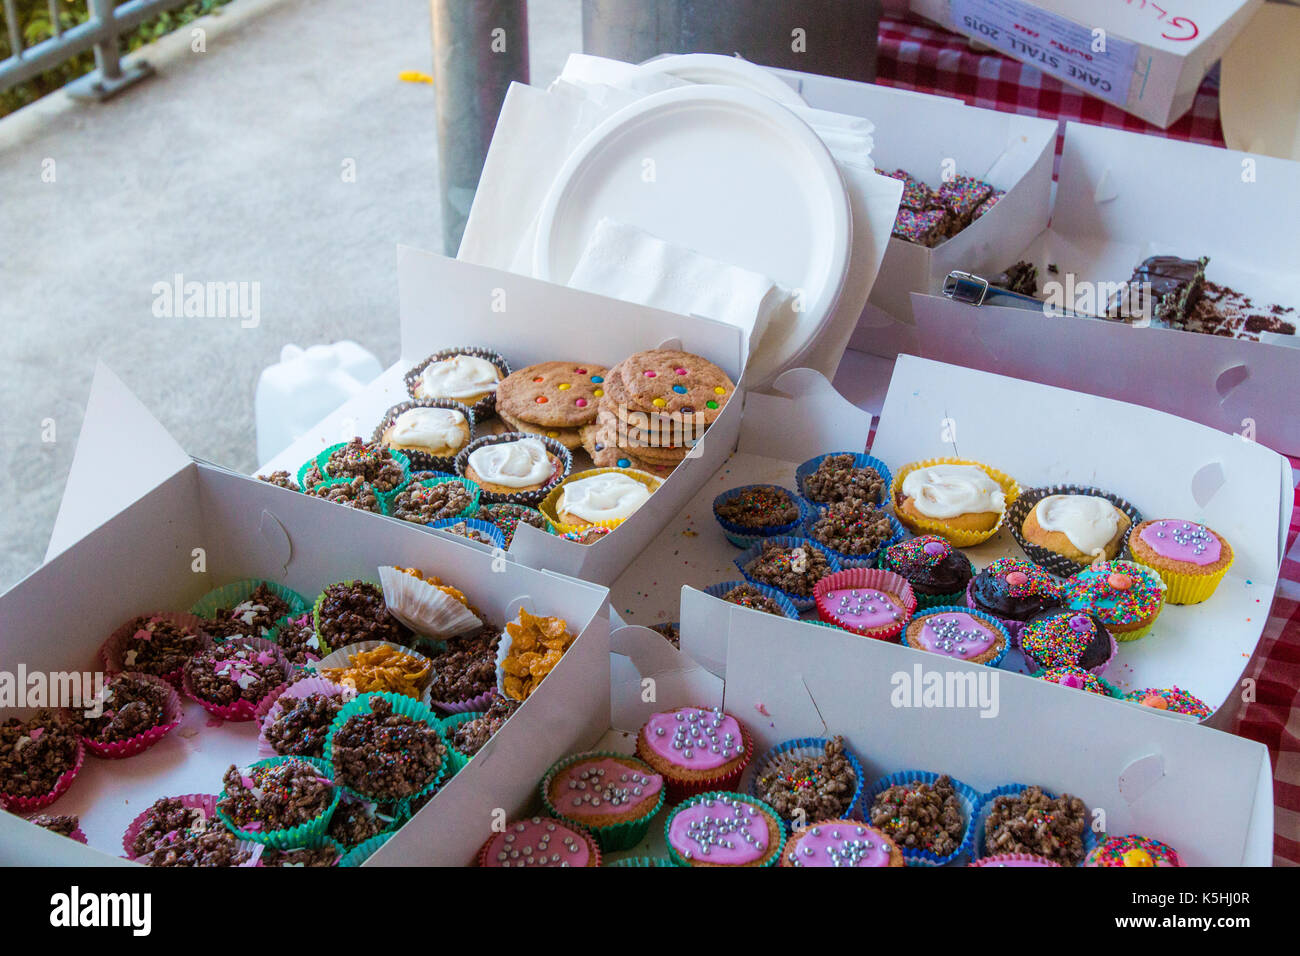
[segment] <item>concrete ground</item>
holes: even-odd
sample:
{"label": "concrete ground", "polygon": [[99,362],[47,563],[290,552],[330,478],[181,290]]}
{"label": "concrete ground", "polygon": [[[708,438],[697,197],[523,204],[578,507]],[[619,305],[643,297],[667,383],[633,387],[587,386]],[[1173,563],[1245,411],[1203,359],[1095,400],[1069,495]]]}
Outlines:
{"label": "concrete ground", "polygon": [[[238,0],[209,22],[205,53],[192,53],[188,34],[144,52],[160,74],[103,105],[72,105],[61,92],[0,122],[0,426],[5,458],[0,478],[0,592],[41,564],[75,447],[95,362],[101,358],[122,377],[190,453],[240,470],[256,467],[253,396],[260,369],[278,360],[281,345],[355,339],[389,364],[398,357],[395,244],[441,250],[433,86],[398,81],[401,70],[433,72],[428,3],[395,0]],[[260,283],[260,325],[243,329],[238,319],[156,318],[153,287],[179,273],[192,280]],[[581,43],[580,0],[530,0],[531,76],[545,83]],[[355,183],[342,181],[347,160],[355,161]]]}

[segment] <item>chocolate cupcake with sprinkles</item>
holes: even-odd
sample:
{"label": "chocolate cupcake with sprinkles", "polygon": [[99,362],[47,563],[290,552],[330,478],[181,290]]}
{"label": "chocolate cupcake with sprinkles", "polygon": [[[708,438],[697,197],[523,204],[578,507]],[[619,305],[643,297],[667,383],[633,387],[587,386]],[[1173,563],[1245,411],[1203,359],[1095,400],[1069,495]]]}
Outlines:
{"label": "chocolate cupcake with sprinkles", "polygon": [[1025,622],[1033,616],[1062,603],[1062,588],[1058,580],[1041,568],[1027,561],[1013,558],[1000,558],[989,564],[972,579],[966,590],[966,604],[972,608],[998,618],[1007,628],[1013,638],[1017,638]]}
{"label": "chocolate cupcake with sprinkles", "polygon": [[966,588],[974,574],[973,568],[968,558],[942,537],[935,535],[923,535],[904,540],[888,546],[879,555],[877,563],[880,568],[898,574],[909,581],[920,610],[940,605],[952,605],[962,603]]}

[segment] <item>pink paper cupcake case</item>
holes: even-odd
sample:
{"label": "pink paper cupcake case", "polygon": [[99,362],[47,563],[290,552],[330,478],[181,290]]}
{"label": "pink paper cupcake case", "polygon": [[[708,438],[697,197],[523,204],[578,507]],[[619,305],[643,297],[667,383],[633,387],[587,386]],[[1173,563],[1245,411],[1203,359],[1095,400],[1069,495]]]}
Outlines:
{"label": "pink paper cupcake case", "polygon": [[123,741],[101,742],[88,737],[83,738],[86,749],[93,755],[102,759],[122,759],[144,752],[181,724],[183,713],[180,696],[170,682],[154,675],[132,672],[122,672],[168,688],[169,695],[165,704],[162,723],[153,727],[141,734]]}
{"label": "pink paper cupcake case", "polygon": [[[201,618],[191,614],[178,612],[147,612],[143,614],[135,615],[112,633],[101,646],[99,655],[107,675],[111,677],[130,669],[123,663],[124,644],[134,634],[134,630],[127,630],[137,617],[156,617],[164,619],[197,633],[200,639],[200,649],[211,647],[212,639],[203,628],[206,622]],[[183,668],[179,668],[165,675],[150,675],[160,677],[179,689],[181,685]]]}
{"label": "pink paper cupcake case", "polygon": [[241,637],[241,641],[263,649],[271,650],[278,658],[285,680],[256,702],[240,699],[229,705],[216,704],[199,696],[194,689],[187,673],[182,674],[182,688],[186,696],[214,715],[228,721],[241,722],[255,720],[259,706],[264,704],[268,707],[286,690],[293,668],[279,647],[274,642],[263,639]]}
{"label": "pink paper cupcake case", "polygon": [[273,697],[268,695],[258,706],[255,718],[260,724],[258,744],[258,758],[286,756],[275,751],[266,736],[266,729],[278,719],[283,710],[281,702],[287,699],[302,699],[314,693],[318,693],[333,697],[339,696],[350,699],[357,694],[353,690],[321,677],[307,677],[289,686]]}
{"label": "pink paper cupcake case", "polygon": [[[825,576],[814,586],[814,598],[820,620],[834,626],[863,636],[895,643],[899,641],[899,636],[916,610],[916,597],[907,579],[893,572],[867,567],[854,567],[844,569]],[[902,600],[904,615],[897,621],[883,627],[866,630],[848,626],[837,619],[827,597],[832,590],[847,588],[869,588],[897,594]]]}
{"label": "pink paper cupcake case", "polygon": [[84,762],[86,749],[84,739],[79,739],[73,765],[58,778],[50,792],[40,797],[24,797],[0,792],[0,807],[16,814],[23,815],[41,810],[52,804],[67,791],[78,774]]}
{"label": "pink paper cupcake case", "polygon": [[[204,810],[207,820],[220,822],[216,812],[218,797],[214,794],[187,794],[176,797],[185,808],[196,808]],[[134,853],[132,849],[135,839],[144,826],[145,818],[152,806],[152,804],[136,816],[123,835],[122,843],[125,859],[134,860],[138,858]]]}

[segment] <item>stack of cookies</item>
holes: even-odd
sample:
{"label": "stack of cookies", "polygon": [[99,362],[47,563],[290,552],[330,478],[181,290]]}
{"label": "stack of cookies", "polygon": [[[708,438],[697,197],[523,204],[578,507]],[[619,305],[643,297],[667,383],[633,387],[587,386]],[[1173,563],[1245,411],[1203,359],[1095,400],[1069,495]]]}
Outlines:
{"label": "stack of cookies", "polygon": [[721,368],[699,356],[678,350],[656,349],[632,354],[607,372],[594,421],[581,429],[581,443],[597,467],[635,468],[663,477],[685,458],[710,425],[718,417],[736,388]]}
{"label": "stack of cookies", "polygon": [[608,371],[605,367],[591,363],[563,361],[552,361],[529,366],[512,373],[499,384],[496,391],[496,411],[500,418],[515,431],[546,436],[560,442],[568,449],[576,449],[582,444],[581,429],[595,422]]}

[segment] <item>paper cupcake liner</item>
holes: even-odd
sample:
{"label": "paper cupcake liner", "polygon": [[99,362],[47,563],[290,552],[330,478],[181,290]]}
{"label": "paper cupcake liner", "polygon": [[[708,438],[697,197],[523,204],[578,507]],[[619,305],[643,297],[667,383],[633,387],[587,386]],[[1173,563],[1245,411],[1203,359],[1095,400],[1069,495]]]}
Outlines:
{"label": "paper cupcake liner", "polygon": [[846,454],[853,455],[855,468],[870,468],[876,471],[884,482],[881,494],[882,500],[872,503],[884,508],[890,505],[890,493],[892,485],[892,477],[888,466],[880,460],[864,453],[842,452],[830,452],[805,461],[796,470],[795,477],[798,493],[815,508],[823,506],[827,503],[817,502],[805,492],[805,479],[814,473],[823,461],[829,457]]}
{"label": "paper cupcake liner", "polygon": [[703,592],[722,601],[724,595],[734,588],[744,585],[751,586],[777,603],[783,616],[795,620],[799,619],[799,611],[789,598],[782,592],[770,586],[742,579],[722,582],[704,587]]}
{"label": "paper cupcake liner", "polygon": [[[214,641],[203,629],[205,621],[194,614],[171,612],[147,612],[140,615],[135,615],[112,632],[100,647],[99,655],[107,676],[111,677],[132,668],[126,666],[123,658],[127,641],[133,637],[134,630],[129,627],[138,617],[157,617],[168,621],[188,631],[192,631],[199,636],[199,650],[208,649]],[[180,687],[184,665],[165,675],[158,675],[175,687]]]}
{"label": "paper cupcake liner", "polygon": [[538,506],[546,519],[552,523],[557,533],[561,535],[594,527],[617,528],[625,519],[608,521],[573,523],[567,523],[559,520],[557,506],[563,487],[570,482],[606,473],[617,473],[624,474],[642,483],[653,493],[662,485],[662,479],[643,471],[627,468],[599,467],[568,475],[560,482],[551,488]]}
{"label": "paper cupcake liner", "polygon": [[[566,827],[582,838],[588,848],[590,860],[588,867],[598,867],[602,865],[602,852],[598,842],[589,830],[585,828],[566,821],[562,821]],[[479,867],[487,867],[491,865],[487,859],[487,854],[496,835],[494,832],[481,846],[475,856],[475,865]]]}
{"label": "paper cupcake liner", "polygon": [[133,737],[122,741],[106,742],[84,737],[83,741],[88,752],[103,759],[122,759],[138,754],[151,747],[179,725],[183,716],[181,700],[173,685],[164,679],[143,673],[123,672],[166,689],[168,696],[164,705],[161,723]]}
{"label": "paper cupcake liner", "polygon": [[464,604],[432,584],[391,566],[383,566],[378,569],[385,602],[390,614],[421,636],[441,639],[479,629],[483,622]]}
{"label": "paper cupcake liner", "polygon": [[[982,666],[997,667],[1005,658],[1013,643],[1010,633],[1001,620],[992,615],[976,609],[959,605],[935,606],[913,614],[908,623],[939,613],[954,612],[962,613],[978,619],[996,629],[1003,636],[1003,645],[1000,651],[989,661],[982,662]],[[919,650],[929,652],[926,648],[915,647],[907,640],[907,625],[901,633],[901,644]],[[956,661],[963,661],[966,659],[940,655],[936,655]]]}
{"label": "paper cupcake liner", "polygon": [[822,547],[827,553],[833,555],[842,568],[858,567],[871,569],[876,567],[879,555],[887,548],[900,541],[906,536],[906,532],[898,519],[892,514],[884,513],[890,525],[891,535],[875,549],[865,554],[859,555],[851,554],[833,549],[813,537],[813,529],[821,513],[814,508],[802,525],[801,536],[805,537]]}
{"label": "paper cupcake liner", "polygon": [[[243,579],[215,589],[209,592],[190,608],[190,613],[208,621],[214,620],[217,611],[222,608],[236,605],[247,599],[258,586],[264,585],[289,605],[289,616],[297,617],[311,609],[311,605],[305,597],[279,583],[263,579]],[[268,635],[249,635],[256,637],[265,637]]]}
{"label": "paper cupcake liner", "polygon": [[[769,767],[778,757],[785,756],[799,758],[823,756],[828,738],[797,738],[782,742],[764,753],[753,762],[749,775],[748,794],[757,799],[763,799],[758,790],[759,781]],[[857,819],[865,781],[864,771],[859,760],[846,746],[844,752],[856,779],[856,785],[850,801],[842,813],[842,817]],[[792,821],[783,818],[788,825]]]}
{"label": "paper cupcake liner", "polygon": [[1025,489],[1007,508],[1005,520],[1009,532],[1029,560],[1059,577],[1069,577],[1086,568],[1089,564],[1080,564],[1060,554],[1025,540],[1022,531],[1023,524],[1032,509],[1044,498],[1054,495],[1085,495],[1103,498],[1112,503],[1129,518],[1130,524],[1120,540],[1116,558],[1125,551],[1131,529],[1143,520],[1139,511],[1126,500],[1110,492],[1094,487],[1069,484],[1063,484]]}
{"label": "paper cupcake liner", "polygon": [[[1161,568],[1143,561],[1135,556],[1126,538],[1124,552],[1124,557],[1145,569],[1158,575],[1166,586],[1165,604],[1186,605],[1202,603],[1212,596],[1227,573],[1235,562],[1235,551],[1230,551],[1229,560],[1223,567],[1212,573],[1206,574],[1189,574]],[[1225,548],[1232,548],[1225,540],[1221,539]]]}
{"label": "paper cupcake liner", "polygon": [[496,688],[485,691],[470,698],[460,701],[431,700],[429,687],[425,692],[423,701],[426,705],[451,715],[458,715],[470,712],[484,712],[499,695]]}
{"label": "paper cupcake liner", "polygon": [[[1079,668],[1098,677],[1107,670],[1108,666],[1113,662],[1118,652],[1116,636],[1107,629],[1110,646],[1110,654],[1102,664],[1089,668]],[[1027,664],[1031,669],[1046,670],[1047,666],[1025,649],[1021,640],[1023,633],[1023,626],[1016,637],[1014,642],[1019,648]],[[1059,611],[1064,614],[1077,613],[1086,614],[1087,612],[1073,612],[1061,607]],[[966,607],[961,610],[971,610]]]}
{"label": "paper cupcake liner", "polygon": [[[964,837],[956,850],[946,856],[941,857],[929,850],[905,847],[895,841],[909,866],[943,866],[962,861],[972,854],[975,839],[974,826],[983,798],[980,792],[959,780],[950,777],[957,799],[961,803],[966,822]],[[863,795],[859,811],[861,819],[871,826],[870,809],[876,798],[891,786],[921,783],[933,785],[941,775],[930,771],[904,770],[883,777],[870,786]],[[888,831],[881,828],[888,837]]]}
{"label": "paper cupcake liner", "polygon": [[269,640],[254,638],[239,638],[243,642],[249,644],[260,650],[271,650],[277,658],[284,678],[283,682],[275,687],[257,701],[249,701],[241,698],[230,704],[218,704],[201,697],[195,690],[187,672],[182,674],[182,689],[186,696],[214,715],[226,721],[239,722],[255,720],[259,706],[278,697],[284,690],[293,674],[293,668],[277,644]]}
{"label": "paper cupcake liner", "polygon": [[[309,846],[324,839],[331,819],[340,799],[340,788],[334,785],[330,804],[321,814],[309,821],[286,829],[265,831],[244,829],[235,824],[220,807],[220,802],[226,795],[224,788],[218,799],[217,814],[226,827],[239,838],[280,850]],[[251,768],[277,765],[293,761],[302,761],[310,764],[331,781],[335,780],[332,766],[328,761],[305,757],[277,757],[257,760],[247,766]]]}
{"label": "paper cupcake liner", "polygon": [[[384,433],[403,412],[416,408],[442,408],[461,412],[466,418],[469,430],[468,444],[474,440],[477,422],[472,408],[454,399],[413,399],[390,407],[384,414],[371,436],[371,444],[382,443]],[[411,471],[429,471],[454,472],[455,454],[443,456],[435,455],[425,451],[413,449],[393,449],[403,453],[407,458]]]}
{"label": "paper cupcake liner", "polygon": [[441,719],[440,725],[449,750],[450,762],[449,772],[446,777],[450,778],[461,771],[468,763],[474,755],[467,755],[457,749],[454,743],[454,734],[459,726],[471,720],[483,716],[483,711],[463,711]]}
{"label": "paper cupcake liner", "polygon": [[636,757],[611,751],[590,751],[562,758],[549,768],[539,786],[541,798],[549,814],[568,824],[586,828],[595,836],[603,853],[607,853],[630,849],[642,841],[648,833],[652,819],[664,805],[666,797],[666,786],[660,788],[658,798],[648,810],[635,820],[616,823],[604,823],[597,819],[580,819],[567,815],[553,804],[549,796],[549,789],[554,776],[577,762],[609,757],[621,760],[632,759],[643,765],[645,773],[658,775],[653,768]]}
{"label": "paper cupcake liner", "polygon": [[618,860],[606,862],[601,865],[607,868],[674,867],[671,859],[664,857],[635,856],[637,857],[626,857]]}
{"label": "paper cupcake liner", "polygon": [[546,436],[513,431],[499,434],[481,436],[461,450],[455,461],[455,470],[457,475],[465,478],[470,454],[482,447],[527,439],[535,439],[541,442],[549,452],[558,458],[561,466],[558,476],[554,475],[539,488],[507,493],[497,492],[482,488],[481,501],[485,503],[511,503],[529,506],[537,506],[557,487],[570,476],[572,469],[572,453],[559,441]]}
{"label": "paper cupcake liner", "polygon": [[259,722],[258,755],[261,759],[284,756],[276,752],[267,738],[266,730],[283,714],[285,701],[302,699],[313,694],[320,694],[331,697],[341,697],[348,699],[355,695],[355,691],[321,677],[306,677],[287,687],[277,697],[265,699],[258,707],[254,718]]}
{"label": "paper cupcake liner", "polygon": [[720,791],[711,791],[698,794],[682,803],[669,814],[664,825],[664,836],[668,854],[674,866],[681,867],[693,867],[692,863],[681,856],[673,846],[669,837],[672,820],[681,811],[706,800],[722,797],[741,800],[757,807],[771,819],[776,822],[779,835],[776,851],[770,854],[760,867],[770,867],[776,865],[780,860],[786,841],[786,827],[780,816],[767,804],[757,798],[744,794]]}
{"label": "paper cupcake liner", "polygon": [[[459,355],[465,355],[485,359],[497,367],[503,380],[511,374],[512,368],[506,359],[495,351],[479,347],[468,346],[440,350],[432,354],[416,365],[405,374],[404,380],[408,393],[413,399],[421,400],[414,390],[421,374],[428,365]],[[495,414],[496,393],[494,389],[470,407],[474,414],[476,422],[486,421]]]}
{"label": "paper cupcake liner", "polygon": [[[306,477],[307,473],[313,466],[317,465],[317,456],[313,455],[299,466],[295,474],[295,480],[299,490],[304,493],[309,490],[306,481]],[[324,480],[325,476],[322,474],[320,480]]]}
{"label": "paper cupcake liner", "polygon": [[[915,534],[934,534],[944,538],[957,547],[970,547],[994,537],[1006,522],[1007,512],[1020,494],[1020,487],[1013,478],[997,469],[970,459],[942,457],[914,462],[904,466],[894,478],[890,490],[890,500],[894,511],[902,525]],[[973,465],[979,467],[1003,488],[1005,497],[1004,510],[993,528],[987,531],[969,531],[953,529],[941,519],[915,518],[904,513],[900,506],[903,499],[902,485],[908,473],[919,468],[938,464]]]}
{"label": "paper cupcake liner", "polygon": [[313,663],[309,669],[318,674],[327,669],[346,668],[351,667],[350,658],[361,651],[371,650],[380,646],[389,647],[401,654],[412,657],[429,666],[429,671],[420,688],[422,694],[426,691],[433,677],[432,661],[425,655],[408,647],[384,641],[363,641],[347,645],[329,654],[319,661]]}
{"label": "paper cupcake liner", "polygon": [[[447,473],[446,475],[403,484],[391,492],[378,495],[381,513],[389,517],[397,517],[393,513],[395,499],[398,495],[415,487],[431,487],[448,482],[458,482],[469,491],[472,497],[471,504],[460,510],[453,518],[457,519],[471,516],[477,512],[482,491],[476,483],[462,476]],[[422,522],[409,522],[417,525]]]}
{"label": "paper cupcake liner", "polygon": [[337,866],[343,868],[360,867],[397,832],[389,831],[372,837],[349,850],[345,851]]}
{"label": "paper cupcake liner", "polygon": [[[712,505],[714,517],[731,543],[742,548],[748,548],[770,537],[793,535],[798,536],[801,527],[814,510],[808,501],[796,492],[779,485],[767,484],[750,484],[729,489],[716,496]],[[745,527],[719,517],[717,510],[720,505],[748,491],[769,488],[776,489],[786,493],[799,509],[799,517],[794,521],[762,528]]]}
{"label": "paper cupcake liner", "polygon": [[422,702],[401,695],[387,692],[373,692],[359,695],[342,708],[331,726],[326,742],[324,762],[333,767],[333,743],[336,736],[352,716],[371,713],[371,704],[377,698],[383,698],[391,704],[393,713],[403,715],[434,729],[447,750],[447,757],[442,760],[434,777],[419,790],[407,797],[391,800],[362,793],[344,784],[338,784],[339,788],[364,800],[391,803],[403,814],[410,812],[411,805],[434,793],[447,779],[452,750],[441,730],[441,720]]}
{"label": "paper cupcake liner", "polygon": [[[979,862],[987,857],[985,850],[985,824],[992,811],[994,801],[997,797],[1005,795],[1014,795],[1028,788],[1030,785],[1014,783],[997,787],[982,794],[973,825],[971,852],[975,858],[975,862]],[[1092,820],[1090,812],[1085,815],[1085,826],[1082,839],[1083,845],[1083,856],[1077,865],[1081,865],[1083,861],[1097,844],[1098,838],[1091,825]],[[1055,799],[1060,795],[1042,787],[1038,788],[1050,799]],[[993,854],[997,856],[1006,854]]]}
{"label": "paper cupcake liner", "polygon": [[[345,847],[326,835],[311,844],[284,848],[273,848],[285,852],[308,849],[319,849],[326,846],[332,847],[336,852],[337,856],[331,867],[335,868],[341,865],[342,858],[346,853]],[[257,868],[270,868],[265,862],[265,852],[263,852],[256,863]]]}
{"label": "paper cupcake liner", "polygon": [[68,790],[79,773],[84,762],[86,750],[84,740],[79,738],[77,744],[72,766],[60,775],[49,792],[37,797],[21,796],[0,791],[0,807],[14,814],[25,815],[45,808],[54,803]]}
{"label": "paper cupcake liner", "polygon": [[985,857],[976,861],[967,864],[968,867],[995,867],[1001,865],[1013,864],[1019,862],[1024,862],[1046,867],[1061,867],[1058,863],[1031,854],[1015,853],[1011,853]]}
{"label": "paper cupcake liner", "polygon": [[[504,550],[505,546],[504,535],[500,528],[489,522],[473,518],[452,518],[436,521],[432,526],[435,530],[449,531],[450,528],[462,523],[468,528],[488,536],[491,540],[490,548]],[[472,544],[488,547],[488,544],[460,535],[454,535]]]}
{"label": "paper cupcake liner", "polygon": [[[874,568],[859,567],[845,569],[822,578],[813,591],[819,618],[824,622],[859,635],[892,642],[897,641],[916,609],[916,601],[910,585],[905,578],[892,572]],[[878,628],[860,628],[838,621],[827,597],[832,590],[846,588],[852,589],[865,588],[884,591],[897,595],[902,601],[904,616],[899,620]]]}
{"label": "paper cupcake liner", "polygon": [[[557,533],[554,524],[538,509],[530,506],[505,503],[501,505],[489,505],[489,507],[509,507],[537,515],[542,521],[544,526],[543,530],[548,534],[554,535]],[[485,510],[481,508],[476,516],[481,520],[497,524],[505,537],[505,547],[508,549],[512,543],[514,533],[508,533],[505,528],[500,525],[486,514]],[[520,521],[515,525],[521,524],[526,522]]]}
{"label": "paper cupcake liner", "polygon": [[[176,797],[184,807],[203,810],[206,820],[210,823],[214,821],[223,826],[216,813],[217,796],[212,794],[187,794]],[[137,815],[125,831],[122,842],[125,857],[130,861],[140,858],[135,855],[132,848],[136,838],[143,828],[152,805]]]}
{"label": "paper cupcake liner", "polygon": [[[355,480],[355,476],[345,476],[335,475],[329,472],[327,465],[328,460],[333,453],[347,446],[350,442],[339,442],[327,447],[316,456],[314,460],[320,471],[321,476],[327,480],[345,478],[349,480]],[[401,451],[389,448],[389,455],[401,466],[403,478],[398,484],[398,488],[410,481],[411,466],[408,456]],[[306,490],[305,486],[300,481],[299,486]],[[377,495],[382,493],[376,489]]]}
{"label": "paper cupcake liner", "polygon": [[[756,543],[737,556],[733,562],[744,578],[752,584],[766,584],[754,578],[746,569],[748,565],[760,557],[765,543],[772,542],[783,547],[799,547],[812,548],[820,552],[826,557],[830,574],[841,569],[838,560],[831,551],[819,543],[807,538],[792,536],[772,536]],[[772,586],[787,598],[798,611],[807,611],[815,607],[815,600],[812,595],[804,596]]]}
{"label": "paper cupcake liner", "polygon": [[[245,862],[238,864],[236,868],[260,868],[262,865],[260,861],[262,854],[266,848],[262,845],[245,839],[235,839],[235,846],[236,852],[249,852],[249,857]],[[133,861],[143,866],[149,866],[153,853],[138,857]]]}
{"label": "paper cupcake liner", "polygon": [[[736,791],[743,776],[753,759],[753,738],[744,723],[737,719],[745,747],[744,757],[736,767],[722,772],[721,768],[711,776],[697,779],[689,779],[673,776],[671,770],[665,772],[654,770],[663,777],[666,799],[669,804],[677,804],[696,796],[713,791]],[[653,768],[655,765],[645,758],[649,750],[645,737],[644,724],[637,736],[636,756]]]}

